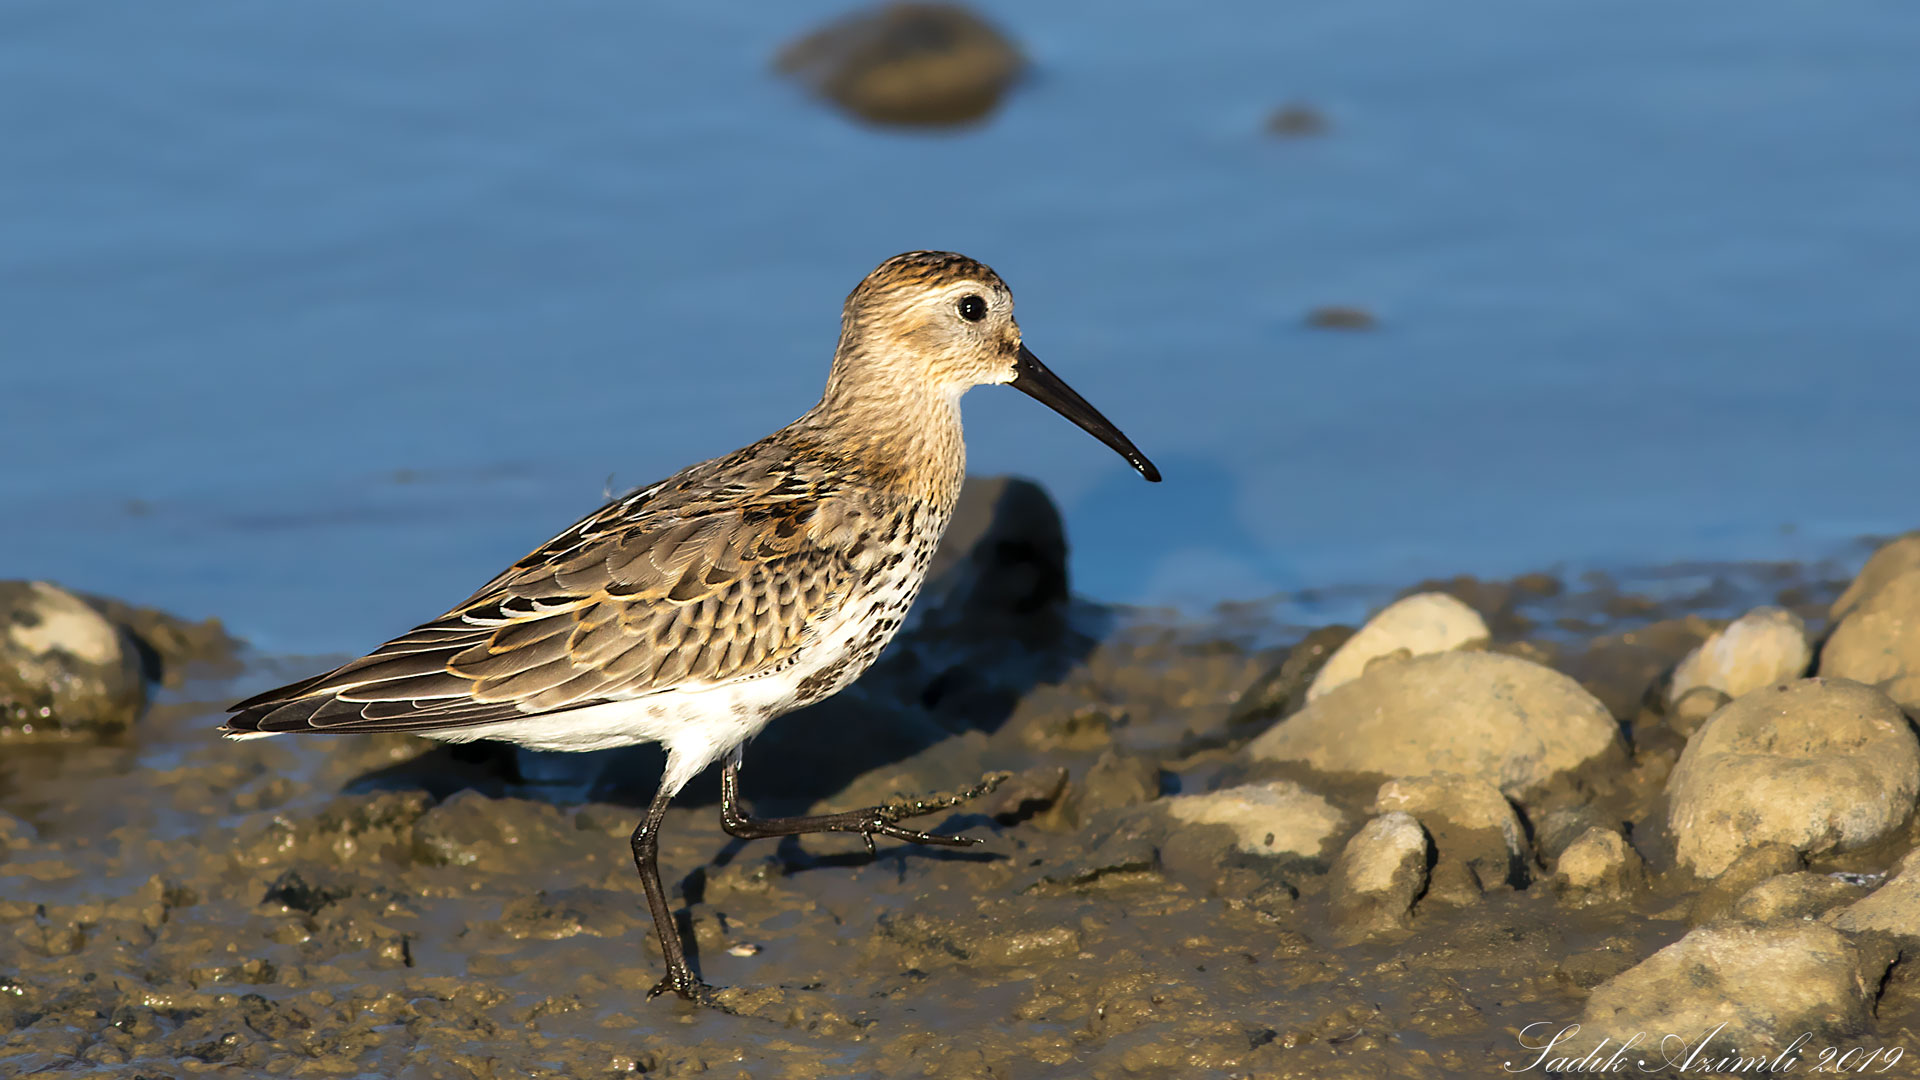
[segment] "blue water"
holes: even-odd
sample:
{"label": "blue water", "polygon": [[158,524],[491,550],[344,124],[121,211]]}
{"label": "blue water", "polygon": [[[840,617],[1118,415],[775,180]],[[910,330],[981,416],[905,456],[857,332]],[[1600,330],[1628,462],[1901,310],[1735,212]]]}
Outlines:
{"label": "blue water", "polygon": [[[1920,295],[1920,6],[1899,2],[1423,2],[982,4],[1025,45],[1037,71],[987,126],[953,135],[871,131],[806,98],[768,70],[775,49],[843,4],[551,3],[104,4],[11,0],[0,22],[0,576],[42,577],[226,621],[270,651],[346,651],[430,615],[618,489],[747,442],[807,408],[823,381],[841,298],[872,264],[907,247],[953,247],[993,263],[1014,286],[1029,344],[1159,461],[1168,482],[1151,488],[1086,435],[1009,390],[978,390],[967,403],[972,468],[1040,478],[1067,508],[1078,590],[1105,599],[1199,604],[1313,585],[1694,558],[1794,557],[1920,521],[1916,297]],[[1332,129],[1316,139],[1274,139],[1260,130],[1271,108],[1297,100],[1322,108]],[[1366,306],[1382,320],[1373,332],[1309,331],[1302,313],[1326,302]]]}

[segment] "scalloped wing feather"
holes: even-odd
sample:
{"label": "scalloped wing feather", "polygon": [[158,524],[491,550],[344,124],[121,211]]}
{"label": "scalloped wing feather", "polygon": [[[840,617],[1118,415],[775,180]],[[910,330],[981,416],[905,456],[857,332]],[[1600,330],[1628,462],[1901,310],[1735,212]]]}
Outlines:
{"label": "scalloped wing feather", "polygon": [[801,469],[789,455],[760,444],[614,501],[549,541],[446,614],[325,675],[271,691],[233,706],[229,733],[296,731],[430,731],[498,722],[652,694],[690,685],[710,686],[763,676],[784,668],[840,608],[870,560],[849,521],[873,520],[872,507],[841,490],[830,468]]}

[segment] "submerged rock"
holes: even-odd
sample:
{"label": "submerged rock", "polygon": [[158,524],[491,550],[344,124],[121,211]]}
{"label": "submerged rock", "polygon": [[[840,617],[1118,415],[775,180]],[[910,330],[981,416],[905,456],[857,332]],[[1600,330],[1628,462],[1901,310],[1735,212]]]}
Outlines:
{"label": "submerged rock", "polygon": [[1802,618],[1781,608],[1763,607],[1752,610],[1714,634],[1689,654],[1675,669],[1668,693],[1669,703],[1678,703],[1690,691],[1707,687],[1734,699],[1769,685],[1798,678],[1805,673],[1811,660],[1811,649]]}
{"label": "submerged rock", "polygon": [[1488,641],[1491,633],[1479,613],[1448,593],[1428,592],[1405,597],[1377,613],[1333,654],[1319,672],[1306,694],[1307,701],[1315,700],[1334,689],[1361,676],[1371,663],[1402,653],[1413,656],[1445,652]]}
{"label": "submerged rock", "polygon": [[0,734],[22,737],[106,737],[126,729],[141,712],[147,695],[137,646],[122,629],[76,595],[46,582],[0,581]]}
{"label": "submerged rock", "polygon": [[1554,884],[1564,895],[1581,903],[1603,903],[1627,899],[1646,884],[1646,868],[1643,860],[1617,831],[1596,827],[1588,830],[1562,852],[1556,865]]}
{"label": "submerged rock", "polygon": [[1920,567],[1893,575],[1870,592],[1861,594],[1822,648],[1820,671],[1822,677],[1849,679],[1878,688],[1906,709],[1920,711]]}
{"label": "submerged rock", "polygon": [[1270,113],[1264,128],[1269,134],[1288,137],[1297,137],[1323,134],[1328,128],[1328,121],[1321,111],[1310,105],[1295,103],[1280,106]]}
{"label": "submerged rock", "polygon": [[933,3],[894,3],[842,18],[784,47],[776,59],[776,69],[857,117],[877,124],[938,127],[965,124],[989,115],[1024,69],[1025,61],[1017,47],[995,27],[960,5]]}
{"label": "submerged rock", "polygon": [[1920,791],[1920,747],[1898,708],[1878,691],[1846,680],[1808,679],[1754,692],[1734,701],[1710,719],[1688,743],[1668,781],[1668,827],[1676,839],[1679,862],[1703,878],[1719,876],[1742,852],[1769,842],[1785,843],[1806,854],[1851,850],[1877,841],[1906,820]]}
{"label": "submerged rock", "polygon": [[1389,812],[1371,820],[1347,843],[1330,872],[1330,898],[1337,930],[1342,939],[1353,941],[1407,927],[1413,904],[1427,887],[1428,836],[1414,816],[1403,812]]}
{"label": "submerged rock", "polygon": [[1527,880],[1525,833],[1510,804],[1498,790],[1482,779],[1454,774],[1440,774],[1392,780],[1380,788],[1373,803],[1376,813],[1405,812],[1417,818],[1431,836],[1438,860],[1431,873],[1434,897],[1452,902],[1470,902],[1489,889],[1524,885]]}
{"label": "submerged rock", "polygon": [[1840,1039],[1864,1030],[1870,1018],[1871,991],[1886,964],[1872,962],[1839,932],[1812,922],[1790,920],[1764,924],[1728,923],[1696,928],[1680,940],[1595,989],[1581,1018],[1576,1050],[1609,1038],[1615,1047],[1639,1035],[1650,1063],[1658,1061],[1660,1035],[1675,1034],[1690,1047],[1707,1038],[1705,1056],[1777,1054],[1806,1032],[1818,1039]]}
{"label": "submerged rock", "polygon": [[1170,797],[1159,802],[1174,822],[1190,826],[1222,826],[1232,831],[1234,846],[1241,852],[1258,855],[1291,856],[1313,859],[1329,855],[1333,840],[1346,829],[1347,815],[1325,799],[1291,781],[1274,781],[1240,786],[1202,794]]}
{"label": "submerged rock", "polygon": [[1482,778],[1511,798],[1521,798],[1558,776],[1623,754],[1616,724],[1603,705],[1566,675],[1514,656],[1476,652],[1448,652],[1385,664],[1315,700],[1249,744],[1243,753],[1256,762],[1302,762],[1325,772],[1390,776],[1456,773]]}

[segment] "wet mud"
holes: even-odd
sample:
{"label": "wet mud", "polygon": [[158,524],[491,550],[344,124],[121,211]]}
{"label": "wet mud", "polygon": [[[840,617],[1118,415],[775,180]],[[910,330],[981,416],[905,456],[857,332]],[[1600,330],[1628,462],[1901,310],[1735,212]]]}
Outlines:
{"label": "wet mud", "polygon": [[[1043,548],[999,536],[996,568],[933,597],[924,623],[842,700],[778,722],[748,750],[742,783],[759,810],[844,809],[889,796],[959,787],[994,769],[1015,777],[985,800],[930,823],[986,841],[961,852],[884,844],[870,857],[856,836],[738,843],[720,830],[710,777],[668,813],[659,857],[698,970],[721,990],[718,1009],[647,996],[663,968],[626,843],[660,767],[652,751],[547,756],[390,737],[223,742],[212,735],[219,707],[249,689],[307,671],[314,659],[200,656],[120,739],[0,745],[0,1068],[16,1076],[747,1077],[1416,1077],[1492,1075],[1522,1056],[1517,1031],[1577,1021],[1591,993],[1734,902],[1680,869],[1661,827],[1664,784],[1684,743],[1654,706],[1663,675],[1729,616],[1751,603],[1783,603],[1818,629],[1844,581],[1828,567],[1695,567],[1633,581],[1435,582],[1485,617],[1493,649],[1538,659],[1576,677],[1615,714],[1632,752],[1609,772],[1539,796],[1524,807],[1525,849],[1509,873],[1430,885],[1397,932],[1344,934],[1328,874],[1339,844],[1307,854],[1250,854],[1226,827],[1184,825],[1158,809],[1170,798],[1282,775],[1240,753],[1249,740],[1299,707],[1305,684],[1347,632],[1287,623],[1279,607],[1245,606],[1199,619],[1065,602]],[[1553,860],[1591,822],[1621,826],[1647,865],[1646,883],[1611,901],[1576,902],[1554,884]],[[1920,992],[1904,964],[1893,963],[1854,1042],[1920,1047]],[[1344,820],[1341,842],[1365,823],[1379,778],[1295,773]],[[1811,870],[1877,876],[1915,842],[1912,822],[1873,849],[1812,860]]]}

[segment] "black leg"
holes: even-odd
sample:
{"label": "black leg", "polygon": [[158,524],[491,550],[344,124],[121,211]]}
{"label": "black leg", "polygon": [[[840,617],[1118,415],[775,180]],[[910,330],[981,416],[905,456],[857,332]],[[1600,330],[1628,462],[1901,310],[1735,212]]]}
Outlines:
{"label": "black leg", "polygon": [[777,818],[753,818],[738,801],[738,762],[730,759],[724,764],[721,779],[721,820],[724,830],[736,838],[751,839],[833,832],[860,834],[871,854],[875,849],[873,838],[877,835],[922,844],[962,847],[981,843],[975,838],[926,833],[901,827],[896,822],[949,809],[990,792],[1009,777],[1006,773],[990,774],[971,787],[952,794],[899,802],[831,814]]}
{"label": "black leg", "polygon": [[631,843],[636,865],[667,966],[667,974],[649,993],[650,999],[670,990],[687,1000],[698,1000],[707,996],[710,990],[693,972],[687,962],[677,925],[667,904],[665,891],[657,868],[657,835],[674,792],[664,785],[649,807],[645,816],[632,835]]}

